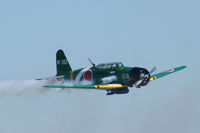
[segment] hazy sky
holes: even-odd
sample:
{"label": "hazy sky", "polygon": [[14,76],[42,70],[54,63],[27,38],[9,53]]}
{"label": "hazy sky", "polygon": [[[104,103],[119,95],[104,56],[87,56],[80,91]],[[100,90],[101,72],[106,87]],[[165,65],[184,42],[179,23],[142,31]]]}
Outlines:
{"label": "hazy sky", "polygon": [[154,0],[149,1],[147,0],[136,1],[132,0],[88,0],[36,0],[32,1],[22,0],[8,0],[6,1],[0,1],[0,57],[1,65],[0,88],[4,89],[4,83],[9,81],[20,82],[16,85],[13,83],[10,91],[15,90],[23,80],[32,79],[43,77],[54,76],[56,72],[55,61],[55,54],[58,49],[63,49],[66,54],[73,69],[82,67],[91,66],[87,58],[90,57],[94,62],[98,63],[114,61],[121,61],[128,66],[139,66],[144,67],[150,70],[154,66],[158,67],[157,72],[183,65],[188,66],[187,69],[153,82],[143,88],[134,90],[130,87],[130,93],[126,95],[120,95],[106,96],[106,91],[90,90],[71,90],[59,93],[53,89],[43,93],[30,92],[25,94],[16,96],[12,94],[0,99],[0,133],[53,133],[57,132],[62,133],[75,133],[79,132],[84,133],[134,133],[162,133],[200,133],[200,106],[199,101],[200,89],[199,85],[200,63],[199,59],[200,41],[200,10],[199,8],[200,2],[196,0],[170,0],[166,1]]}

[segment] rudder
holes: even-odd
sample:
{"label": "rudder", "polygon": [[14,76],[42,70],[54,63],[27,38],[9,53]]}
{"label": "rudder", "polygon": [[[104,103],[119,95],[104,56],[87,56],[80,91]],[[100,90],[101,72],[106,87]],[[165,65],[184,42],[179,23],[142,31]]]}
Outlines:
{"label": "rudder", "polygon": [[61,49],[57,51],[56,58],[57,72],[56,76],[64,75],[65,74],[70,71],[72,71],[71,67],[63,51],[63,49],[62,51]]}

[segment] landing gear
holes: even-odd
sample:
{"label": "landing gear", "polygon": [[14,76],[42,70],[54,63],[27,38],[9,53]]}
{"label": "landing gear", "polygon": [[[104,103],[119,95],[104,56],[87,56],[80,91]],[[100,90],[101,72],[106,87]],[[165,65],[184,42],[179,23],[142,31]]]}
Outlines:
{"label": "landing gear", "polygon": [[113,95],[114,94],[111,90],[107,90],[107,94],[105,95]]}
{"label": "landing gear", "polygon": [[107,90],[107,94],[106,95],[120,94],[126,94],[130,91],[129,90],[128,88],[115,88],[117,89]]}

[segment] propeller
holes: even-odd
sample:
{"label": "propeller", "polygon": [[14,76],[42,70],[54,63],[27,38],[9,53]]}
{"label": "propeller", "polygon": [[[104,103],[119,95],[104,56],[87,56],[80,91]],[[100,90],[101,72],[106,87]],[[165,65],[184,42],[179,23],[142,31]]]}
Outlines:
{"label": "propeller", "polygon": [[151,71],[147,74],[145,76],[142,72],[140,75],[140,77],[141,79],[134,83],[133,86],[133,87],[138,88],[140,88],[141,84],[145,81],[146,78],[147,82],[149,82],[148,79],[150,78],[150,74],[152,74],[156,69],[156,67],[154,66]]}
{"label": "propeller", "polygon": [[152,74],[157,68],[154,66],[150,72],[149,74]]}

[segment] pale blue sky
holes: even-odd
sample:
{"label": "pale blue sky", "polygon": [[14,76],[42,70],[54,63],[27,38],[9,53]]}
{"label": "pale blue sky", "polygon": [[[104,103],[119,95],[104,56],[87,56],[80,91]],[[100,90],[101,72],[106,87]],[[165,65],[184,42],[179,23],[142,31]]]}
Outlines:
{"label": "pale blue sky", "polygon": [[116,95],[108,97],[104,91],[80,91],[74,90],[58,93],[53,90],[43,94],[28,94],[17,97],[12,95],[0,99],[0,132],[3,133],[56,133],[54,132],[64,133],[69,132],[74,133],[78,132],[87,133],[119,133],[123,132],[130,133],[134,132],[141,133],[151,132],[152,133],[175,133],[179,132],[184,133],[200,133],[199,120],[200,102],[199,78],[200,70],[199,55],[200,44],[200,25],[199,8],[200,2],[196,0],[171,0],[165,1],[153,0],[149,1],[145,0],[138,1],[128,0],[103,0],[99,1],[93,0],[59,0],[55,1],[49,0],[36,0],[32,1],[22,0],[9,0],[0,2],[0,58],[1,62],[0,77],[1,82],[12,79],[17,80],[28,79],[32,79],[51,76],[55,76],[55,54],[58,49],[64,50],[73,69],[89,66],[91,65],[87,58],[89,57],[96,63],[115,61],[122,61],[125,65],[132,66],[141,66],[150,69],[154,66],[158,68],[157,73],[166,69],[184,65],[189,67],[182,71],[151,83],[147,86],[136,90],[130,89],[130,93],[126,95]]}

